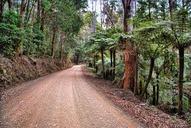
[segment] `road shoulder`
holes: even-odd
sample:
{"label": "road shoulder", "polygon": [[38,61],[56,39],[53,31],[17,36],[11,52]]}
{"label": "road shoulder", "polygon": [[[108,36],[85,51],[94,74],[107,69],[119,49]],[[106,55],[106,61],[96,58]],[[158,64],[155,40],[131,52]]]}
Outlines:
{"label": "road shoulder", "polygon": [[97,90],[102,93],[111,101],[118,107],[120,108],[129,115],[133,117],[142,123],[147,127],[152,128],[188,128],[190,127],[187,123],[186,121],[179,119],[174,116],[171,116],[165,113],[158,109],[154,106],[150,106],[147,104],[142,102],[137,98],[129,91],[126,91],[122,89],[120,89],[114,86],[111,81],[107,81],[97,77],[86,69],[85,67],[82,68],[84,76],[87,81],[87,82],[92,83],[93,87],[94,85],[96,89]]}

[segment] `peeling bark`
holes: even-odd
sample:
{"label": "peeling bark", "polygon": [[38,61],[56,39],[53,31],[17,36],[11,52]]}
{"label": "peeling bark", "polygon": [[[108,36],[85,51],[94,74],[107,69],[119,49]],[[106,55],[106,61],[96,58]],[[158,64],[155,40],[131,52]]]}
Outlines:
{"label": "peeling bark", "polygon": [[126,47],[125,53],[124,57],[125,55],[125,66],[124,81],[123,88],[125,89],[129,89],[131,88],[133,90],[135,82],[136,65],[136,53],[133,47],[134,46],[130,46],[130,45]]}
{"label": "peeling bark", "polygon": [[[125,62],[125,70],[123,78],[123,88],[125,89],[129,89],[130,87],[133,91],[134,89],[135,82],[136,66],[136,52],[132,43],[130,42],[127,43],[125,40],[124,44],[126,48],[124,52]],[[131,18],[134,15],[132,14],[134,7],[131,5],[136,1],[132,0],[122,0],[122,2],[124,13],[123,24],[123,28],[125,33],[128,33],[133,27],[132,25],[128,24],[127,20]]]}

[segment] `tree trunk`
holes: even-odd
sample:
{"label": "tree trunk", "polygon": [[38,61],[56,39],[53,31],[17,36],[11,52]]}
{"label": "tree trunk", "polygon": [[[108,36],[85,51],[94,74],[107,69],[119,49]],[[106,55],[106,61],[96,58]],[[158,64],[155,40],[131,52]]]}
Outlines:
{"label": "tree trunk", "polygon": [[157,86],[153,85],[153,105],[156,105],[156,87]]}
{"label": "tree trunk", "polygon": [[103,23],[104,22],[103,18],[104,20],[103,15],[103,2],[104,1],[100,0],[100,8],[101,18],[100,16],[101,20],[101,28],[103,28]]}
{"label": "tree trunk", "polygon": [[143,97],[147,90],[149,84],[151,80],[153,71],[154,69],[155,62],[155,58],[150,58],[150,68],[148,78],[145,85],[144,89],[141,95]]}
{"label": "tree trunk", "polygon": [[3,17],[4,5],[5,4],[4,0],[0,0],[0,22],[2,22]]}
{"label": "tree trunk", "polygon": [[[25,17],[25,25],[28,23],[29,19],[27,19],[31,17],[29,16],[30,12],[30,0],[27,0],[26,12]],[[32,7],[31,6],[31,8],[32,8]]]}
{"label": "tree trunk", "polygon": [[178,113],[181,114],[182,114],[183,110],[183,87],[184,73],[184,48],[182,47],[180,48],[179,49],[179,73],[178,88],[179,92],[178,103]]}
{"label": "tree trunk", "polygon": [[[186,29],[187,29],[185,25],[186,23],[186,19],[189,18],[185,15],[183,16],[182,17],[182,26],[181,27],[183,33]],[[185,9],[185,2],[186,1],[182,0],[182,7],[184,11]],[[187,12],[188,12],[188,11],[187,10]]]}
{"label": "tree trunk", "polygon": [[139,71],[137,70],[139,70],[138,65],[138,53],[136,52],[137,53],[136,56],[136,68],[135,66],[136,71],[135,76],[135,80],[134,93],[136,95],[138,95],[138,75]]}
{"label": "tree trunk", "polygon": [[139,94],[142,94],[143,90],[142,92],[143,89],[142,80],[140,80],[139,85]]}
{"label": "tree trunk", "polygon": [[113,52],[111,48],[110,50],[110,75],[112,79],[113,77]]}
{"label": "tree trunk", "polygon": [[[99,66],[95,65],[96,73],[98,72],[98,67]],[[96,55],[95,58],[97,61],[98,57],[97,59],[98,55]]]}
{"label": "tree trunk", "polygon": [[[27,2],[27,0],[23,0],[21,1],[20,12],[20,17],[19,15],[20,22],[19,26],[22,31],[24,28],[24,19],[25,13]],[[17,45],[16,50],[16,56],[19,56],[23,54],[23,39],[24,41],[23,37],[24,38],[22,34],[21,37],[21,38]]]}
{"label": "tree trunk", "polygon": [[41,18],[41,0],[37,0],[37,23],[40,24]]}
{"label": "tree trunk", "polygon": [[112,74],[114,80],[115,78],[115,74],[116,62],[116,50],[114,48],[113,55],[113,74],[112,72],[113,76]]}
{"label": "tree trunk", "polygon": [[[34,11],[33,10],[35,10],[35,2],[32,3],[31,7],[30,7],[30,2],[31,2],[31,0],[28,0],[28,5],[27,5],[27,9],[26,10],[27,10],[27,16],[26,16],[26,21],[25,22],[28,23],[32,16],[32,19],[33,19],[34,16],[33,16],[33,13]],[[33,21],[33,20],[32,20]],[[33,22],[32,23],[33,23]]]}
{"label": "tree trunk", "polygon": [[173,20],[173,14],[174,10],[176,7],[176,0],[169,0],[169,8],[170,18],[172,22]]}
{"label": "tree trunk", "polygon": [[148,99],[149,95],[147,89],[145,93],[146,99]]}
{"label": "tree trunk", "polygon": [[123,21],[123,26],[124,32],[128,32],[129,31],[128,27],[129,29],[127,21],[131,16],[131,0],[122,0],[123,8],[124,11],[123,16],[124,14]]}
{"label": "tree trunk", "polygon": [[105,50],[101,49],[101,53],[102,65],[103,78],[105,78],[105,68],[104,55],[104,51]]}
{"label": "tree trunk", "polygon": [[94,57],[93,62],[94,60],[93,64],[94,70],[96,67],[96,55],[94,55],[93,59]]}
{"label": "tree trunk", "polygon": [[123,82],[124,80],[123,87],[125,89],[132,89],[132,91],[133,91],[135,83],[136,66],[136,52],[133,47],[134,46],[130,46],[133,45],[129,43],[129,44],[126,45],[130,45],[126,47],[126,48],[124,56],[125,56],[125,70],[123,80],[124,78]]}
{"label": "tree trunk", "polygon": [[62,63],[63,59],[63,45],[65,36],[64,33],[61,33],[60,38],[60,46],[61,44],[60,49],[60,60]]}
{"label": "tree trunk", "polygon": [[79,54],[77,54],[76,57],[76,65],[80,64],[79,63]]}
{"label": "tree trunk", "polygon": [[[133,44],[130,42],[127,43],[126,40],[124,43],[126,48],[124,56],[125,56],[125,70],[123,78],[123,87],[124,89],[128,89],[131,88],[133,90],[135,83],[135,75],[136,69],[135,71],[136,66],[135,65],[136,61],[134,60],[136,60],[136,56]],[[135,0],[122,0],[123,9],[124,14],[122,15],[124,15],[123,20],[123,28],[125,33],[126,33],[131,31],[133,27],[132,25],[128,24],[127,20],[131,18],[133,14],[132,15],[133,10],[133,6],[131,6],[134,1]]]}
{"label": "tree trunk", "polygon": [[189,112],[191,112],[191,96],[189,99]]}
{"label": "tree trunk", "polygon": [[13,4],[12,0],[7,0],[8,2],[9,11],[10,10],[12,10],[12,4]]}
{"label": "tree trunk", "polygon": [[151,0],[149,0],[148,3],[149,15],[149,20],[151,20]]}
{"label": "tree trunk", "polygon": [[63,57],[63,42],[61,40],[60,45],[60,60],[62,63]]}
{"label": "tree trunk", "polygon": [[20,22],[19,26],[22,27],[24,26],[23,22],[24,24],[24,17],[27,3],[27,0],[23,0],[21,1],[20,14]]}
{"label": "tree trunk", "polygon": [[54,58],[55,54],[55,42],[56,34],[56,30],[53,30],[52,42],[51,53],[52,58]]}
{"label": "tree trunk", "polygon": [[160,92],[159,87],[159,79],[158,81],[159,77],[159,73],[156,73],[157,83],[156,87],[157,85],[157,92],[156,101],[156,105],[160,104],[159,103],[159,90]]}
{"label": "tree trunk", "polygon": [[45,18],[45,12],[44,7],[42,7],[41,18],[41,24],[40,28],[43,33],[44,30]]}
{"label": "tree trunk", "polygon": [[166,18],[166,3],[162,2],[161,4],[162,12],[162,18],[165,22]]}

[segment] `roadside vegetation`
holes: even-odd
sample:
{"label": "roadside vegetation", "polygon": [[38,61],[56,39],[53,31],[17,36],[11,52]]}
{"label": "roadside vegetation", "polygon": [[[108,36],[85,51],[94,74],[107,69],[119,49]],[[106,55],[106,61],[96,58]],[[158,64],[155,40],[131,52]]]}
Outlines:
{"label": "roadside vegetation", "polygon": [[[0,57],[15,60],[20,57],[27,56],[28,60],[36,66],[36,59],[48,59],[45,63],[55,62],[59,66],[67,67],[73,63],[77,64],[84,63],[95,72],[99,76],[114,83],[117,87],[132,91],[134,95],[144,102],[157,107],[167,113],[185,119],[191,124],[191,30],[191,4],[190,0],[88,0],[0,0]],[[0,60],[0,82],[6,84],[10,77],[5,77],[7,73],[6,62]],[[38,70],[41,68],[36,68],[33,70]],[[15,76],[19,76],[23,73],[21,73]]]}
{"label": "roadside vegetation", "polygon": [[75,47],[77,43],[77,36],[79,31],[83,24],[81,11],[82,12],[87,4],[85,0],[22,0],[1,0],[0,3],[0,90],[16,83],[36,78],[51,72],[57,71],[64,68],[70,67],[72,63],[73,56],[75,52]]}
{"label": "roadside vegetation", "polygon": [[151,105],[155,105],[162,110],[173,115],[178,114],[187,119],[189,123],[191,118],[190,111],[191,106],[190,67],[191,62],[190,59],[191,32],[190,11],[191,3],[187,0],[181,0],[177,1],[173,0],[159,0],[155,1],[145,0],[108,0],[106,1],[99,2],[101,9],[101,15],[99,10],[96,10],[96,1],[92,2],[93,9],[84,14],[85,25],[82,30],[86,32],[88,36],[83,37],[81,46],[81,56],[83,55],[88,66],[91,67],[96,74],[105,79],[112,80],[118,87],[131,90],[137,97]]}

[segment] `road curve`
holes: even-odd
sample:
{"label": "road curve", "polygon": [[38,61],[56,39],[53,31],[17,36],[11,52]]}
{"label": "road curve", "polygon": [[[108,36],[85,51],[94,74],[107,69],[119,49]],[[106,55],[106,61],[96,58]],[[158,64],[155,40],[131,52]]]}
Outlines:
{"label": "road curve", "polygon": [[84,76],[82,70],[82,66],[75,66],[67,70],[61,71],[33,81],[25,83],[21,92],[8,100],[8,101],[3,103],[2,110],[3,126],[0,128],[141,128],[138,122],[133,119],[129,116],[125,114],[118,108],[113,105],[108,99],[104,97],[102,93],[96,91],[92,84],[91,86],[91,81],[87,82],[88,81]]}

